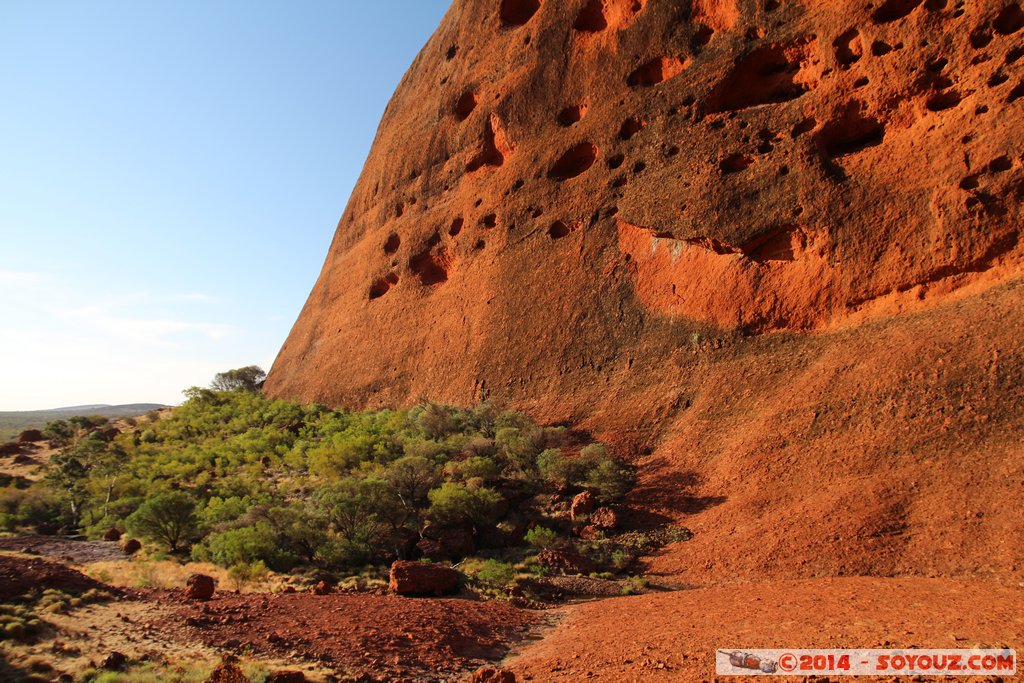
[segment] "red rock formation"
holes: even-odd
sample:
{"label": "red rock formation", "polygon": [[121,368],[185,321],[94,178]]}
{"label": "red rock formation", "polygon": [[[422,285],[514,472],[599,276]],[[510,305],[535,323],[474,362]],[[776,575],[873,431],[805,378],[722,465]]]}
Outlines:
{"label": "red rock formation", "polygon": [[390,589],[400,595],[442,595],[456,592],[458,584],[458,573],[454,570],[443,565],[399,560],[394,562],[390,570]]}
{"label": "red rock formation", "polygon": [[995,282],[1018,272],[1021,193],[1020,27],[1007,3],[884,2],[872,11],[860,3],[766,3],[736,0],[654,3],[637,0],[554,2],[457,1],[396,92],[338,230],[322,274],[266,383],[268,393],[354,406],[408,404],[422,395],[462,404],[492,397],[528,407],[551,420],[600,414],[608,392],[621,393],[630,385],[673,387],[679,380],[660,363],[698,335],[830,329],[864,310],[915,306],[984,276]]}
{"label": "red rock formation", "polygon": [[[1012,499],[1010,518],[1022,509],[1001,483],[1021,474],[1009,465],[1024,433],[1022,341],[1013,330],[1024,329],[1020,231],[1024,175],[1024,20],[1017,0],[885,0],[872,5],[847,1],[457,0],[396,91],[316,285],[264,386],[269,394],[356,408],[410,404],[424,397],[463,405],[488,398],[530,412],[544,421],[574,421],[640,455],[641,503],[708,529],[701,562],[733,572],[905,571],[910,566],[953,575],[983,565],[1020,576],[1024,551],[1007,551],[999,534],[977,534],[949,517]],[[942,502],[964,495],[953,480],[921,475],[923,463],[940,463],[967,483],[966,467],[1003,474],[971,481],[973,502],[954,515]],[[905,550],[891,528],[954,536],[957,552],[937,554],[923,545]],[[844,561],[828,568],[788,562],[787,557],[836,558],[821,547],[842,528]],[[723,549],[712,531],[724,522],[744,537]],[[697,563],[666,553],[665,572],[691,572]],[[768,510],[774,515],[770,530],[758,525]]]}

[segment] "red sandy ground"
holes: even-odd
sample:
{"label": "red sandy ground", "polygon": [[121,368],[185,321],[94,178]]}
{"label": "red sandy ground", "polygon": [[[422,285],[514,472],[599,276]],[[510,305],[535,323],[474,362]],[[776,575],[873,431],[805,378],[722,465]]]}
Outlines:
{"label": "red sandy ground", "polygon": [[[247,651],[258,656],[319,662],[322,666],[362,681],[457,680],[489,661],[501,660],[511,646],[544,620],[543,614],[519,609],[502,602],[484,602],[461,599],[415,599],[373,594],[337,594],[321,596],[298,593],[275,595],[217,595],[207,603],[184,603],[173,625],[156,625],[174,638],[186,642],[200,642],[231,651]],[[162,594],[157,601],[179,602],[180,594]]]}
{"label": "red sandy ground", "polygon": [[565,609],[565,620],[541,641],[528,647],[510,666],[522,681],[589,680],[623,683],[635,681],[709,681],[714,679],[714,652],[720,648],[859,648],[892,647],[954,648],[1021,646],[1024,641],[1024,590],[974,581],[914,578],[888,579],[852,577],[768,582],[605,600]]}

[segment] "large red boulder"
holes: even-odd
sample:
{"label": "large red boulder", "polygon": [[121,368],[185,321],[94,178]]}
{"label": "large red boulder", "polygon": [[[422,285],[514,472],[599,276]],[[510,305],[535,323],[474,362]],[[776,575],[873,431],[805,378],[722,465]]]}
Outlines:
{"label": "large red boulder", "polygon": [[473,674],[472,683],[516,683],[516,678],[514,673],[510,671],[501,669],[487,668],[480,668]]}
{"label": "large red boulder", "polygon": [[141,542],[136,539],[125,539],[121,545],[122,552],[127,555],[133,555],[139,551],[142,547]]}
{"label": "large red boulder", "polygon": [[589,515],[595,509],[597,502],[594,496],[588,491],[583,491],[574,497],[570,510],[570,514],[573,521],[575,521],[582,517]]}
{"label": "large red boulder", "polygon": [[405,561],[400,560],[393,563],[390,572],[390,587],[392,591],[400,595],[441,595],[454,593],[458,590],[459,573],[452,568],[439,564]]}
{"label": "large red boulder", "polygon": [[185,597],[190,600],[209,600],[213,596],[215,588],[215,580],[211,577],[207,575],[197,573],[190,576],[186,582]]}

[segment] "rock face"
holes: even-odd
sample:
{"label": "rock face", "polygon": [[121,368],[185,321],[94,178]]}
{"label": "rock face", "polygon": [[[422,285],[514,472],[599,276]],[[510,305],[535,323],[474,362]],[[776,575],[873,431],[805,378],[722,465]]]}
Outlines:
{"label": "rock face", "polygon": [[[1020,227],[1024,177],[1024,12],[1017,0],[883,0],[876,2],[789,0],[457,0],[397,89],[337,230],[321,275],[264,385],[268,394],[355,408],[412,404],[422,397],[464,405],[487,398],[550,422],[569,421],[613,441],[639,464],[639,504],[705,532],[687,553],[662,555],[663,570],[712,582],[738,574],[809,575],[836,572],[985,571],[1022,576],[1024,551],[1005,551],[1005,533],[976,533],[971,512],[999,509],[1010,531],[1024,508],[1003,482],[1019,479],[1024,415],[1022,339],[1010,331],[1024,329]],[[913,540],[943,536],[952,554],[900,541],[905,530]],[[714,530],[726,527],[747,535],[723,549]],[[1001,473],[971,480],[968,470]]]}
{"label": "rock face", "polygon": [[456,592],[458,584],[458,572],[448,567],[441,565],[407,561],[395,561],[392,565],[390,572],[390,587],[392,591],[400,595],[442,595]]}
{"label": "rock face", "polygon": [[1024,93],[1018,3],[888,0],[879,4],[705,0],[690,2],[457,0],[402,82],[385,113],[372,151],[336,232],[324,269],[265,386],[268,393],[354,406],[407,404],[422,396],[464,404],[491,396],[534,407],[551,419],[590,415],[631,385],[674,385],[662,362],[696,339],[728,332],[825,330],[868,311],[915,306],[974,280],[1018,272]]}

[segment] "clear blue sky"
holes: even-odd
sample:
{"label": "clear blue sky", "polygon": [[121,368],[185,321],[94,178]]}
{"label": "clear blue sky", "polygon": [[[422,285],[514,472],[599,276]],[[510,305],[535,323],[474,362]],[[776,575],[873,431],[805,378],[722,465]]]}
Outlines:
{"label": "clear blue sky", "polygon": [[317,277],[337,222],[360,171],[391,92],[446,12],[448,0],[266,2],[258,0],[91,1],[0,0],[0,410],[21,410],[89,403],[180,402],[182,388],[207,384],[215,371],[256,363],[268,370]]}

